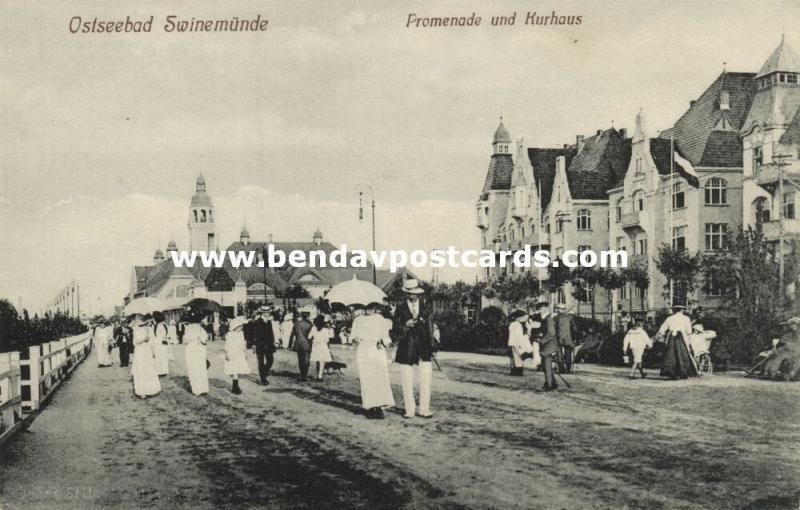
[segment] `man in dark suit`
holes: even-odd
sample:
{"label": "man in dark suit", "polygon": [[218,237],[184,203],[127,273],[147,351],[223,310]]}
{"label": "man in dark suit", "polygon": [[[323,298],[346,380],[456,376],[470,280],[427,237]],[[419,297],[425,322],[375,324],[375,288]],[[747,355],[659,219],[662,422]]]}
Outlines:
{"label": "man in dark suit", "polygon": [[392,337],[398,344],[395,360],[400,367],[401,380],[402,384],[405,410],[404,417],[411,418],[415,416],[416,406],[414,395],[414,381],[413,370],[414,366],[419,366],[419,415],[424,418],[429,418],[433,416],[430,409],[432,373],[433,339],[432,334],[433,326],[430,321],[429,313],[424,310],[420,301],[420,296],[425,293],[416,279],[410,279],[403,282],[403,291],[406,297],[405,301],[396,307],[392,330]]}
{"label": "man in dark suit", "polygon": [[556,308],[555,322],[558,342],[560,348],[559,353],[563,358],[565,371],[571,374],[573,362],[573,351],[575,344],[573,339],[573,335],[575,331],[575,323],[573,315],[568,312],[566,306],[559,304]]}
{"label": "man in dark suit", "polygon": [[303,381],[307,380],[307,376],[310,364],[311,341],[307,338],[312,326],[308,319],[309,313],[303,312],[301,318],[294,324],[289,341],[290,348],[296,352],[298,357],[298,365],[300,376]]}
{"label": "man in dark suit", "polygon": [[176,323],[176,333],[177,339],[179,344],[182,344],[185,333],[185,329],[186,327],[185,323],[180,320]]}
{"label": "man in dark suit", "polygon": [[248,328],[249,335],[254,346],[258,365],[260,380],[262,385],[268,385],[268,376],[274,362],[275,342],[271,323],[265,318],[267,312],[266,307],[261,307],[258,311],[255,320]]}
{"label": "man in dark suit", "polygon": [[555,376],[553,368],[553,362],[559,351],[559,347],[556,329],[555,321],[549,309],[549,303],[543,301],[537,304],[538,314],[538,320],[541,324],[537,334],[537,341],[540,346],[540,354],[542,358],[542,363],[545,375],[545,384],[543,388],[546,391],[551,391],[557,389],[558,385],[555,380]]}

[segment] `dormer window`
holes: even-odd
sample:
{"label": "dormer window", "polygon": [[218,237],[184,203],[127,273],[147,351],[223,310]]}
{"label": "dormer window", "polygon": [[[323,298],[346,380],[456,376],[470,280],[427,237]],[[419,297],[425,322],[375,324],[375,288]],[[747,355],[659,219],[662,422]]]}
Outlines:
{"label": "dormer window", "polygon": [[719,103],[720,109],[723,110],[730,110],[730,104],[729,93],[726,91],[722,91],[720,94]]}

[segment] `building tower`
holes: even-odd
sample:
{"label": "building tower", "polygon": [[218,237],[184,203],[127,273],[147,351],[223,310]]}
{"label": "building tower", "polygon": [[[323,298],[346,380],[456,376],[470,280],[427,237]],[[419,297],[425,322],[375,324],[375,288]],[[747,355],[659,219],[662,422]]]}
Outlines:
{"label": "building tower", "polygon": [[190,250],[210,251],[215,249],[217,242],[215,236],[214,209],[210,197],[206,191],[206,183],[202,173],[197,177],[196,184],[196,191],[191,200],[188,225],[190,237]]}
{"label": "building tower", "polygon": [[323,240],[323,235],[320,229],[318,228],[314,231],[313,238],[313,243],[315,246],[319,246],[322,244]]}
{"label": "building tower", "polygon": [[244,224],[240,233],[240,243],[243,245],[248,245],[250,241],[250,235],[246,227],[246,224]]}
{"label": "building tower", "polygon": [[165,258],[164,254],[161,249],[156,249],[153,259],[153,266],[158,265],[163,262]]}
{"label": "building tower", "polygon": [[177,247],[176,242],[172,239],[168,242],[167,249],[167,253],[177,252]]}

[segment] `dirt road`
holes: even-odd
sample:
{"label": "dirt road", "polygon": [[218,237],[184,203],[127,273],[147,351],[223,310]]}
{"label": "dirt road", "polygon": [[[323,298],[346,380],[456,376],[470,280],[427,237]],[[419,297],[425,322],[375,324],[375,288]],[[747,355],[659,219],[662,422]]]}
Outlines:
{"label": "dirt road", "polygon": [[[182,350],[176,346],[171,376],[162,379],[163,391],[158,397],[142,401],[133,396],[127,368],[96,368],[93,357],[80,367],[26,432],[19,434],[0,454],[0,507],[5,509],[36,508],[546,508],[664,508],[797,508],[800,503],[800,425],[800,385],[752,381],[736,375],[678,382],[658,380],[628,381],[624,370],[587,365],[570,378],[573,388],[541,393],[542,375],[528,372],[523,379],[508,377],[504,358],[441,352],[442,372],[434,371],[434,419],[405,420],[394,410],[382,422],[363,419],[352,352],[333,351],[350,365],[344,376],[332,376],[322,383],[297,381],[294,354],[279,350],[270,387],[258,386],[254,374],[242,383],[243,395],[232,395],[222,371],[221,343],[210,345],[211,394],[196,398],[189,392]],[[397,369],[392,369],[396,402],[402,402]]]}

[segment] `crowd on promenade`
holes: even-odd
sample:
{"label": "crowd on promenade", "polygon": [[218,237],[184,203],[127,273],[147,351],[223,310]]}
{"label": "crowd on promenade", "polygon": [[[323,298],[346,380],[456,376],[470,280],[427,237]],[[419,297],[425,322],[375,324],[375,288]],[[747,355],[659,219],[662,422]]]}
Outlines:
{"label": "crowd on promenade", "polygon": [[[166,321],[164,313],[157,312],[109,321],[103,319],[94,324],[93,336],[99,367],[112,367],[112,351],[117,350],[120,367],[130,367],[133,394],[143,399],[158,395],[161,390],[160,378],[169,377],[175,349],[184,348],[186,369],[192,393],[197,396],[209,393],[207,343],[217,338],[224,341],[224,373],[231,377],[231,393],[241,394],[240,378],[252,372],[246,352],[254,351],[259,384],[268,385],[276,350],[284,347],[296,353],[299,381],[315,380],[322,381],[326,373],[343,369],[347,366],[334,358],[328,344],[336,337],[356,346],[355,357],[364,414],[368,419],[384,419],[384,409],[395,406],[389,368],[392,361],[399,366],[405,418],[431,418],[432,371],[440,335],[430,310],[421,298],[425,291],[415,279],[404,281],[402,302],[376,301],[348,308],[350,327],[338,330],[329,315],[318,315],[312,320],[309,312],[281,310],[268,305],[262,306],[250,315],[215,324],[212,312],[186,309],[176,320]],[[574,317],[561,305],[552,313],[548,302],[539,302],[533,314],[518,309],[509,315],[508,340],[510,376],[522,376],[526,367],[544,372],[544,392],[559,389],[558,379],[569,386],[563,375],[573,371],[574,365],[602,347],[604,337],[590,327],[588,331],[578,331]],[[683,306],[676,306],[658,328],[630,316],[623,325],[622,355],[631,368],[629,378],[647,377],[643,361],[645,352],[660,341],[663,358],[660,375],[667,379],[683,379],[699,376],[698,355],[715,336],[715,332],[704,330],[702,313],[686,314]],[[784,374],[790,380],[800,375],[800,318],[786,322],[790,332],[787,339],[776,339],[770,349],[761,354],[755,367],[764,375]]]}

